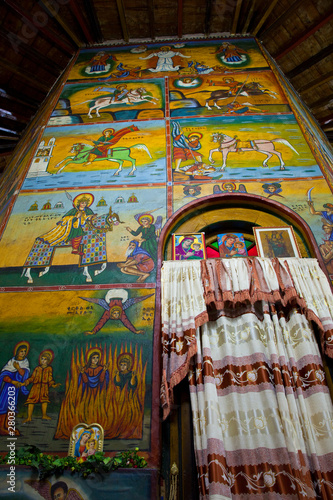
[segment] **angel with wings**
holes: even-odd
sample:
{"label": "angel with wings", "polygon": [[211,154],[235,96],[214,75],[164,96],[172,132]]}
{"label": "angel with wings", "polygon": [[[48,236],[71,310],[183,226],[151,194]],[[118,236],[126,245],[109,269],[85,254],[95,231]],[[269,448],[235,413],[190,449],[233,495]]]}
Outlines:
{"label": "angel with wings", "polygon": [[108,320],[118,320],[130,331],[137,334],[143,334],[144,330],[137,330],[126,315],[125,311],[131,306],[152,296],[153,294],[131,298],[128,298],[128,292],[124,289],[110,289],[105,296],[105,299],[82,297],[79,298],[100,305],[105,311],[93,329],[90,331],[83,332],[87,335],[91,335],[95,334],[106,324]]}
{"label": "angel with wings", "polygon": [[140,247],[148,253],[156,263],[157,259],[158,237],[160,233],[162,225],[162,217],[158,216],[155,221],[153,215],[152,217],[151,212],[145,212],[134,215],[135,220],[139,223],[139,227],[134,231],[130,227],[126,227],[127,231],[128,231],[134,236],[140,236],[141,240]]}
{"label": "angel with wings", "polygon": [[46,480],[41,481],[28,479],[30,480],[25,480],[25,484],[26,483],[39,493],[44,499],[49,500],[84,500],[81,494],[77,490],[72,488],[68,488],[67,484],[63,481],[58,481],[51,486],[50,482]]}

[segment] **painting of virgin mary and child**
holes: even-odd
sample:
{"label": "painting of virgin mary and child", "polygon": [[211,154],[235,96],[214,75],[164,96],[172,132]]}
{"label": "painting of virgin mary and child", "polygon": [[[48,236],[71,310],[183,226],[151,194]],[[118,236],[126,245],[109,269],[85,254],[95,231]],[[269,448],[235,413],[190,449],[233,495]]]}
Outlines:
{"label": "painting of virgin mary and child", "polygon": [[247,257],[248,255],[244,238],[242,233],[227,233],[225,234],[218,234],[217,237],[218,244],[220,256],[222,258]]}
{"label": "painting of virgin mary and child", "polygon": [[95,454],[98,451],[103,451],[103,440],[104,432],[102,427],[96,423],[89,425],[82,423],[76,425],[73,429],[70,444],[69,451],[69,455],[76,457],[77,460],[84,461],[90,456]]}

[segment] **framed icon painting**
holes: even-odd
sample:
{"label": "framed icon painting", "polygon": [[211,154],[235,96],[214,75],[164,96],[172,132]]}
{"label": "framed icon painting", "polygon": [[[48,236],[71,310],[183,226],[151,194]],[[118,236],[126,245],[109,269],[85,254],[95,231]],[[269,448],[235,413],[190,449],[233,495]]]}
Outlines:
{"label": "framed icon painting", "polygon": [[172,235],[172,260],[195,260],[206,259],[205,233],[188,233],[176,234],[176,233]]}
{"label": "framed icon painting", "polygon": [[85,460],[88,457],[95,454],[98,451],[103,451],[104,431],[102,427],[99,424],[95,423],[89,425],[84,423],[79,423],[73,428],[70,440],[69,451],[69,456],[76,457],[78,461],[81,459]]}
{"label": "framed icon painting", "polygon": [[301,257],[301,255],[292,226],[286,226],[282,227],[253,227],[259,257],[275,258],[292,257]]}
{"label": "framed icon painting", "polygon": [[247,257],[248,255],[245,242],[244,237],[242,233],[236,233],[227,233],[217,235],[218,246],[221,259],[222,258]]}

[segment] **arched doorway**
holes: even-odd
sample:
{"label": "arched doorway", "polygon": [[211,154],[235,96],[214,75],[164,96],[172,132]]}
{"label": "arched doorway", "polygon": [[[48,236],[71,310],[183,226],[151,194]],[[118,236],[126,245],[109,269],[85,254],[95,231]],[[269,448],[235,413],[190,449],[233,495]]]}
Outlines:
{"label": "arched doorway", "polygon": [[[210,196],[196,200],[177,211],[168,221],[161,234],[159,248],[158,286],[160,286],[160,270],[163,260],[171,260],[171,237],[173,233],[190,233],[205,232],[207,244],[214,240],[219,232],[240,231],[249,238],[254,240],[252,227],[269,227],[292,226],[294,230],[301,254],[303,258],[312,257],[317,258],[323,271],[327,273],[316,242],[310,229],[306,222],[294,212],[280,203],[253,195],[235,193]],[[168,490],[171,465],[175,462],[179,470],[179,500],[196,500],[199,496],[196,483],[197,478],[192,441],[190,398],[186,379],[174,391],[174,406],[173,411],[163,426],[162,432],[163,438],[163,456],[162,471],[166,481]],[[331,385],[331,378],[327,372],[328,378]]]}

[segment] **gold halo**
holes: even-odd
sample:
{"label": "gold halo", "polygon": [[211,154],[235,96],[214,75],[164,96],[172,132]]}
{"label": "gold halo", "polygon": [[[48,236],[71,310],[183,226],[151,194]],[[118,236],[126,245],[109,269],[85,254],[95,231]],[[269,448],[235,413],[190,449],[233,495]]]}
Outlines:
{"label": "gold halo", "polygon": [[128,371],[130,371],[132,368],[134,364],[134,358],[132,354],[127,352],[123,353],[121,353],[117,358],[117,366],[119,371],[120,369],[120,363],[121,363],[123,359],[129,361]]}
{"label": "gold halo", "polygon": [[30,348],[30,343],[26,341],[21,341],[15,345],[13,352],[15,357],[17,353],[20,346],[27,346],[27,351],[26,356],[28,355]]}
{"label": "gold halo", "polygon": [[73,202],[73,206],[76,208],[79,203],[80,198],[84,198],[87,199],[87,207],[90,207],[94,201],[94,196],[90,193],[81,193],[74,198]]}
{"label": "gold halo", "polygon": [[143,218],[148,219],[150,220],[150,224],[152,224],[154,221],[154,217],[150,214],[141,214],[138,218],[138,222],[141,226],[142,224],[141,222]]}
{"label": "gold halo", "polygon": [[92,352],[96,351],[99,352],[100,356],[100,361],[102,360],[103,356],[103,352],[101,348],[99,347],[91,347],[86,353],[85,358],[86,364],[88,364],[89,358],[92,353]]}
{"label": "gold halo", "polygon": [[41,357],[44,356],[46,355],[44,354],[48,354],[50,355],[50,359],[48,364],[50,365],[52,362],[54,358],[54,354],[53,350],[49,349],[45,349],[47,350],[43,350],[40,354],[39,357],[39,362],[40,364]]}
{"label": "gold halo", "polygon": [[112,135],[115,131],[116,130],[112,128],[108,128],[108,129],[103,130],[103,136],[105,136],[105,133],[109,131],[109,133],[110,131]]}
{"label": "gold halo", "polygon": [[203,134],[199,132],[193,132],[189,134],[188,133],[188,138],[196,136],[197,137],[200,139],[203,137]]}
{"label": "gold halo", "polygon": [[84,428],[77,434],[78,438],[77,436],[77,441],[80,441],[83,434],[85,433],[90,434],[90,438],[88,439],[91,439],[94,435],[95,437],[95,433],[93,429],[88,429]]}

